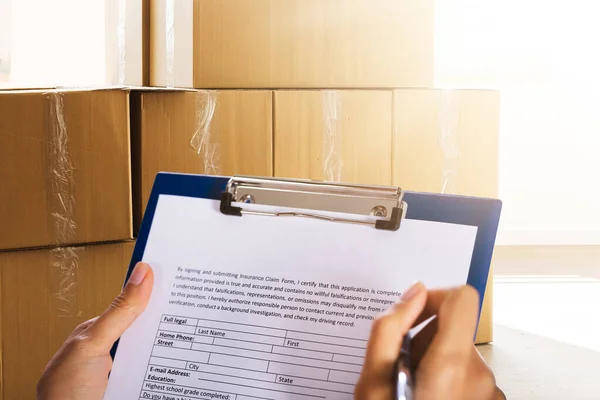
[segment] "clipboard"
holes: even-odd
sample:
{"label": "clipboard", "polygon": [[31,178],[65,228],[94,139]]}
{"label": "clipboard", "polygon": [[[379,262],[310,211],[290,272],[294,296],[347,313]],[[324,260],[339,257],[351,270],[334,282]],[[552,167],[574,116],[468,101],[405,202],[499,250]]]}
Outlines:
{"label": "clipboard", "polygon": [[[304,180],[240,176],[228,177],[166,173],[158,173],[147,206],[126,278],[126,283],[136,264],[144,259],[152,228],[158,218],[166,218],[157,214],[161,199],[212,200],[215,209],[207,209],[213,221],[240,224],[266,218],[279,221],[294,219],[294,224],[300,224],[302,220],[319,220],[325,224],[333,224],[338,232],[345,224],[364,231],[371,241],[383,238],[389,242],[396,235],[404,234],[411,224],[433,224],[456,228],[460,226],[471,232],[473,242],[466,282],[479,292],[481,311],[501,210],[501,201],[494,199],[424,193],[406,192],[397,187],[346,184]],[[351,398],[350,380],[355,378],[357,365],[349,361],[347,373],[330,368],[325,385],[346,388],[345,393],[331,391],[333,397],[315,396],[326,399]],[[251,335],[258,330],[266,331],[270,337],[284,330],[265,325],[253,326],[254,316],[239,323],[239,328],[231,329],[237,335]],[[334,339],[321,339],[324,343],[318,345],[340,347],[339,343],[359,343],[354,339],[342,337]],[[228,246],[235,246],[241,240],[231,235],[211,237],[210,241],[225,241]],[[236,399],[242,400],[247,398],[296,399],[296,394],[277,398],[234,393]],[[276,361],[267,361],[266,375],[301,380],[276,373],[269,374]],[[206,319],[208,326],[215,323],[226,331],[231,322]],[[331,361],[316,359],[308,364],[316,363],[325,367],[335,361],[336,354],[331,353]],[[289,333],[305,339],[312,333],[297,333],[292,329],[284,333],[289,343]],[[339,376],[344,383],[329,383],[332,370]],[[222,357],[235,357],[238,351],[254,351],[228,349]],[[153,324],[151,329],[160,331],[163,323],[173,322],[165,320],[165,314],[161,314],[163,319],[156,328]],[[118,345],[117,341],[111,351],[116,367]],[[112,388],[109,379],[109,388],[113,396],[107,399],[117,398],[118,388]],[[120,366],[118,374],[123,375],[132,368]],[[356,358],[341,355],[343,361]],[[250,357],[254,363],[266,362]],[[129,337],[129,347],[136,342]],[[437,240],[451,239],[441,235]],[[250,333],[239,333],[248,327]],[[339,323],[327,318],[327,323]],[[205,363],[211,362],[211,352]],[[198,349],[203,349],[204,344],[199,344]],[[192,334],[201,334],[199,329]],[[271,344],[271,353],[276,348]],[[149,357],[154,358],[154,350]]]}
{"label": "clipboard", "polygon": [[[316,215],[324,211],[336,211],[347,214],[362,213],[366,216],[370,214],[385,211],[384,221],[380,222],[380,229],[398,230],[403,219],[409,219],[475,226],[478,228],[467,283],[475,288],[479,293],[481,307],[486,287],[502,206],[502,201],[496,199],[414,192],[404,192],[401,188],[395,187],[339,184],[304,180],[246,177],[229,177],[167,173],[161,172],[157,176],[151,192],[126,278],[126,282],[136,264],[141,261],[149,234],[157,204],[160,195],[170,195],[221,200],[222,213],[229,215],[241,215],[241,211],[231,206],[233,200],[243,203],[257,196],[264,205],[304,208],[308,205]],[[301,188],[313,189],[308,196]],[[256,193],[268,193],[266,197]],[[234,200],[234,193],[240,198]],[[349,197],[355,201],[346,202]],[[297,193],[304,197],[296,198]]]}

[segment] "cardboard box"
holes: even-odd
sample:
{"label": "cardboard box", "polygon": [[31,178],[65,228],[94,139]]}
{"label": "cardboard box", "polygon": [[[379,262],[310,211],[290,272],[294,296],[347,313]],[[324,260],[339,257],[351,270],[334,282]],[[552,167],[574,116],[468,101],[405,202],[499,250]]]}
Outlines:
{"label": "cardboard box", "polygon": [[2,226],[0,233],[0,249],[9,249],[73,244],[131,239],[132,231],[129,126],[129,91],[113,89],[109,90],[29,90],[0,92],[0,181],[2,185],[0,192],[0,219]]}
{"label": "cardboard box", "polygon": [[434,9],[433,0],[198,0],[182,2],[170,2],[166,0],[152,0],[151,63],[151,85],[158,86],[209,88],[361,88],[428,87],[433,85]]}
{"label": "cardboard box", "polygon": [[[498,91],[470,90],[403,89],[394,91],[394,116],[393,183],[407,190],[445,193],[495,198],[499,197],[499,126],[500,96]],[[482,344],[493,340],[492,320],[493,280],[493,265],[490,271],[476,342]]]}
{"label": "cardboard box", "polygon": [[394,91],[394,114],[393,183],[407,190],[435,192],[497,198],[499,186],[499,123],[500,97],[498,91],[471,90],[401,89]]}
{"label": "cardboard box", "polygon": [[272,91],[206,91],[156,90],[133,93],[134,112],[132,133],[134,184],[134,207],[137,232],[156,174],[161,171],[187,173],[202,173],[220,175],[244,174],[248,175],[273,176],[272,159]]}
{"label": "cardboard box", "polygon": [[276,91],[274,96],[275,120],[274,136],[275,146],[275,176],[293,178],[301,178],[367,184],[391,185],[392,179],[392,92],[388,90],[372,90],[310,91]]}
{"label": "cardboard box", "polygon": [[121,289],[134,247],[134,242],[77,247],[8,252],[0,253],[0,301],[2,350],[0,354],[3,366],[1,392],[5,399],[34,400],[36,385],[47,363],[77,325],[103,312]]}

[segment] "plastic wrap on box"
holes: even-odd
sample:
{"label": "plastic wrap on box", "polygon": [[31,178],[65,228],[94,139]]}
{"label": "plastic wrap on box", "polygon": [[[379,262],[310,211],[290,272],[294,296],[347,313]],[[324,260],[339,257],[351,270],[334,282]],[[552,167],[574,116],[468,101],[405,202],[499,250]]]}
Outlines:
{"label": "plastic wrap on box", "polygon": [[166,0],[165,13],[165,59],[166,81],[166,87],[175,87],[174,77],[175,73],[174,69],[175,63],[175,0]]}
{"label": "plastic wrap on box", "polygon": [[[51,123],[50,137],[48,143],[50,167],[47,171],[50,175],[52,202],[51,214],[54,224],[56,242],[57,246],[63,243],[69,243],[74,240],[77,227],[73,209],[75,204],[74,193],[75,181],[73,175],[73,165],[70,159],[68,130],[64,115],[64,95],[60,92],[51,92],[46,94],[49,104],[49,112]],[[57,311],[60,316],[68,317],[79,315],[78,303],[75,299],[79,264],[78,252],[69,247],[60,247],[51,251],[51,265],[58,278],[55,296],[57,303]]]}
{"label": "plastic wrap on box", "polygon": [[195,104],[195,123],[194,132],[190,142],[191,146],[202,159],[204,165],[203,170],[203,174],[220,175],[218,144],[211,142],[211,125],[217,105],[218,91],[209,91],[201,90],[196,93]]}
{"label": "plastic wrap on box", "polygon": [[343,163],[341,143],[342,141],[342,105],[340,98],[339,91],[331,90],[326,90],[322,92],[323,100],[323,121],[324,125],[323,142],[323,154],[324,180],[334,182],[340,182],[342,179]]}
{"label": "plastic wrap on box", "polygon": [[146,51],[144,47],[149,40],[148,33],[143,30],[147,28],[146,24],[144,7],[150,7],[144,3],[149,0],[107,0],[105,4],[106,16],[105,24],[106,34],[106,60],[107,70],[106,83],[110,85],[131,85],[140,86],[145,83],[144,71],[145,65],[144,59]]}
{"label": "plastic wrap on box", "polygon": [[456,92],[451,90],[442,90],[440,99],[441,103],[438,121],[439,125],[439,135],[438,137],[442,152],[443,159],[441,171],[441,186],[438,191],[447,194],[459,194],[458,184],[459,178],[458,174],[459,172],[458,163],[460,151],[457,130],[459,115],[459,106],[456,97]]}
{"label": "plastic wrap on box", "polygon": [[148,58],[151,65],[150,72],[150,84],[155,87],[180,88],[193,88],[193,81],[192,77],[193,71],[193,12],[196,2],[192,1],[164,0],[151,0],[150,23],[150,45],[152,49]]}

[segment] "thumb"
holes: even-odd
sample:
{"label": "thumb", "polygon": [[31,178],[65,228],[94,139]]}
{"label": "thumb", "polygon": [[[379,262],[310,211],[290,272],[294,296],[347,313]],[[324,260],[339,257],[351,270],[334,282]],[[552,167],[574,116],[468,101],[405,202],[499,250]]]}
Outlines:
{"label": "thumb", "polygon": [[399,303],[396,304],[373,323],[367,349],[363,374],[370,379],[387,379],[392,376],[393,366],[397,358],[401,348],[403,338],[411,328],[424,308],[427,297],[427,292],[422,283],[416,283],[403,293]]}
{"label": "thumb", "polygon": [[102,352],[108,352],[114,343],[136,319],[145,309],[151,294],[154,282],[154,277],[151,269],[146,263],[138,263],[134,269],[127,283],[120,294],[113,301],[104,313],[98,317],[94,323],[88,328],[87,334],[92,342],[99,347]]}

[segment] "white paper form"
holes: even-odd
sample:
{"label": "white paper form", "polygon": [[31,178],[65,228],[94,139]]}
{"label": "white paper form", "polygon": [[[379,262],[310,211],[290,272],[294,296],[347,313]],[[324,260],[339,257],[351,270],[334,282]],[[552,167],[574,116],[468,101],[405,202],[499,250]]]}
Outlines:
{"label": "white paper form", "polygon": [[478,227],[406,219],[397,232],[377,230],[373,227],[294,217],[289,218],[249,215],[234,217],[220,214],[218,201],[166,195],[160,195],[143,258],[155,271],[155,286],[147,309],[121,338],[104,399],[242,400],[351,399],[361,368],[372,319],[390,306],[413,281],[421,280],[429,287],[445,287],[466,283]]}

